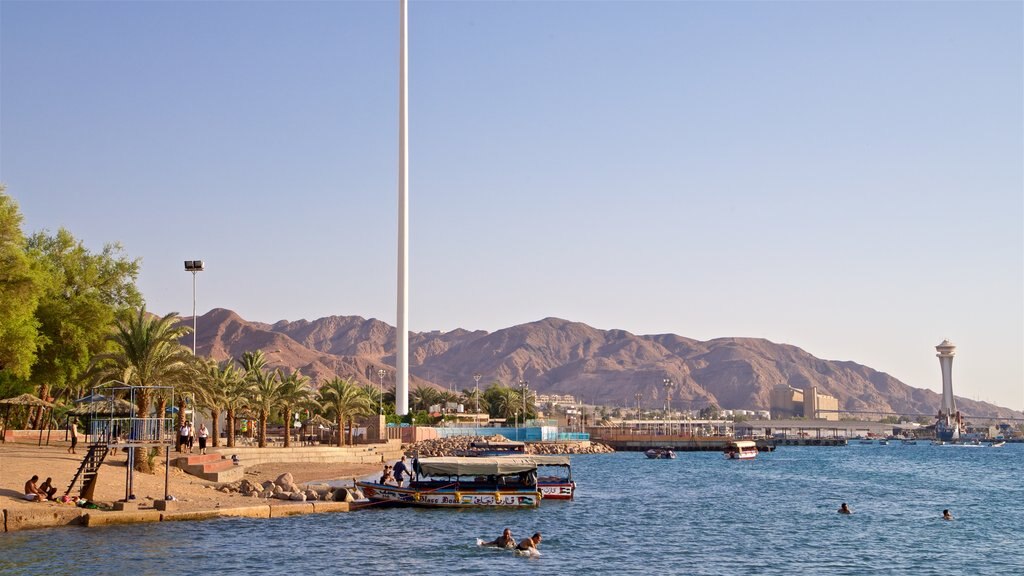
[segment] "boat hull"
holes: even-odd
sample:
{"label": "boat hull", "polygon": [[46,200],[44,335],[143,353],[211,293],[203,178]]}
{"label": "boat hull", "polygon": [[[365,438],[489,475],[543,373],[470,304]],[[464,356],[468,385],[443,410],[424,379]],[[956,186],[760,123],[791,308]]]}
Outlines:
{"label": "boat hull", "polygon": [[542,480],[538,482],[538,488],[544,500],[571,500],[574,498],[575,482],[547,483]]}
{"label": "boat hull", "polygon": [[543,495],[537,491],[513,490],[472,490],[438,489],[419,490],[415,487],[405,488],[368,482],[356,482],[356,486],[360,488],[368,499],[373,502],[417,507],[468,508],[488,507],[503,508],[533,508],[538,506]]}

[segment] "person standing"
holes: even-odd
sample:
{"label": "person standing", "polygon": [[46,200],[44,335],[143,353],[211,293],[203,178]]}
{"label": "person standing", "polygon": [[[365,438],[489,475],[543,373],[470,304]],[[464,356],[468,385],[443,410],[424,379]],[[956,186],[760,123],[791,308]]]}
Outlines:
{"label": "person standing", "polygon": [[76,454],[76,448],[78,441],[77,421],[72,420],[70,424],[70,441],[71,443],[67,453]]}
{"label": "person standing", "polygon": [[198,434],[200,454],[206,454],[206,449],[207,439],[210,433],[204,423],[199,426]]}
{"label": "person standing", "polygon": [[179,442],[178,451],[182,453],[186,452],[188,444],[189,438],[191,434],[190,426],[188,421],[185,421],[181,427],[179,431]]}
{"label": "person standing", "polygon": [[411,475],[406,463],[406,458],[403,454],[399,462],[396,463],[393,469],[393,476],[399,487],[401,487],[404,479],[404,475],[409,474]]}

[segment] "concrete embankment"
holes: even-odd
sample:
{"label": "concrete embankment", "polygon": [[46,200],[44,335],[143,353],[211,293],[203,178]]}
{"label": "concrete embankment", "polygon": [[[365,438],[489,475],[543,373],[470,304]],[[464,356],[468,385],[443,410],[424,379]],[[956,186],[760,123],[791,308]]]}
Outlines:
{"label": "concrete embankment", "polygon": [[156,522],[205,520],[228,517],[259,518],[263,519],[322,513],[347,512],[351,509],[349,502],[301,502],[264,504],[206,510],[162,511],[150,509],[114,511],[74,508],[50,508],[37,510],[25,509],[8,509],[2,511],[4,532],[9,532],[65,526],[80,526],[91,527]]}

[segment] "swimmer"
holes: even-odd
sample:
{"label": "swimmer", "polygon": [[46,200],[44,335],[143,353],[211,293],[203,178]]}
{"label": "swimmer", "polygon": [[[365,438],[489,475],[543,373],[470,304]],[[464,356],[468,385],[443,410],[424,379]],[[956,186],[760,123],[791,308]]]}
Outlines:
{"label": "swimmer", "polygon": [[494,540],[489,542],[482,542],[478,544],[481,546],[490,546],[502,548],[512,548],[516,546],[516,542],[511,532],[510,528],[505,528],[501,536]]}
{"label": "swimmer", "polygon": [[845,502],[841,504],[841,506],[837,511],[838,513],[843,514],[852,514],[852,511]]}
{"label": "swimmer", "polygon": [[954,520],[954,519],[949,510],[944,508],[943,513],[943,517],[942,515],[943,520],[951,521]]}
{"label": "swimmer", "polygon": [[541,532],[536,532],[532,537],[522,540],[516,547],[516,551],[518,552],[537,553],[537,546],[541,543]]}

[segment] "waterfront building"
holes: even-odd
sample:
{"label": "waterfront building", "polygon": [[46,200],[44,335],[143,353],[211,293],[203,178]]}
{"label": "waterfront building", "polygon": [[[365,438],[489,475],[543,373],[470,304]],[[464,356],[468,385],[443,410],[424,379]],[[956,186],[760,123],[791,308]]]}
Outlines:
{"label": "waterfront building", "polygon": [[801,417],[809,419],[820,419],[832,421],[838,420],[838,398],[819,392],[817,387],[813,386],[808,390],[793,387],[787,384],[781,384],[772,389],[770,397],[771,407],[770,411],[773,417],[780,418],[788,418]]}

